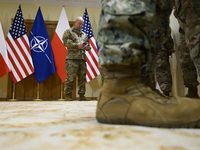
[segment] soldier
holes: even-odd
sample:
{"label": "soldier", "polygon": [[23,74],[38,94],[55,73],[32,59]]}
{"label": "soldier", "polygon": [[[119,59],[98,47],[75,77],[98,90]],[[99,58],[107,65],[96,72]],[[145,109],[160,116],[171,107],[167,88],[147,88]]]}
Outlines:
{"label": "soldier", "polygon": [[176,51],[173,50],[174,45],[173,40],[171,37],[171,29],[170,29],[167,37],[164,44],[163,44],[162,48],[160,52],[158,52],[158,56],[156,70],[156,78],[161,90],[162,90],[164,95],[169,96],[169,94],[172,90],[172,79],[170,66],[169,59],[169,55]]}
{"label": "soldier", "polygon": [[[183,75],[184,84],[188,89],[188,93],[184,96],[191,98],[198,98],[198,91],[197,87],[199,84],[199,82],[197,80],[197,71],[193,61],[196,57],[198,60],[198,58],[196,55],[195,57],[193,55],[193,60],[191,58],[193,52],[194,54],[196,50],[197,55],[199,55],[198,52],[199,50],[191,45],[192,46],[190,46],[191,42],[189,44],[189,38],[187,44],[186,43],[185,37],[186,33],[187,32],[187,34],[194,34],[187,31],[185,31],[187,30],[185,29],[190,30],[189,28],[193,28],[192,25],[193,24],[188,24],[186,28],[186,24],[186,19],[183,15],[179,15],[181,14],[181,11],[180,2],[176,1],[175,9],[174,14],[178,21],[180,26],[179,29],[180,37],[179,56],[179,60],[181,67],[181,68]],[[191,41],[193,40],[191,39],[196,37],[195,36],[193,37],[189,37],[191,38],[190,41]],[[199,31],[194,31],[194,33],[197,32],[196,34],[198,34]],[[188,2],[186,4],[186,5],[191,6]],[[183,5],[183,7],[187,8],[187,6]],[[191,1],[191,4],[193,4],[195,3]],[[195,14],[192,10],[193,14],[194,16]],[[192,52],[190,56],[190,51]],[[198,44],[196,42],[197,46],[198,47]],[[189,12],[191,13],[191,11],[187,12],[190,13]],[[187,13],[186,12],[182,11],[185,13]],[[195,23],[197,21],[196,19]],[[198,41],[200,40],[198,39],[197,39]],[[190,50],[188,49],[190,47]],[[198,2],[199,3],[200,5],[200,2]],[[188,17],[187,19],[189,19]]]}
{"label": "soldier", "polygon": [[77,74],[78,78],[78,85],[79,89],[78,92],[79,96],[79,100],[87,100],[84,95],[85,95],[86,87],[85,89],[86,75],[86,61],[85,50],[88,51],[92,48],[89,46],[89,42],[86,34],[82,31],[81,31],[84,21],[82,17],[77,17],[75,21],[74,27],[71,28],[65,31],[62,39],[64,44],[67,48],[66,64],[65,69],[67,76],[65,82],[64,92],[65,92],[67,101],[71,101],[72,100],[71,95],[70,95],[73,90],[73,83],[76,76]]}
{"label": "soldier", "polygon": [[105,67],[105,80],[100,92],[96,112],[96,118],[100,123],[121,124],[129,124],[158,127],[171,127],[175,128],[180,127],[188,127],[192,128],[196,127],[200,127],[200,100],[183,98],[180,100],[173,98],[167,98],[159,94],[151,87],[149,75],[152,73],[152,56],[156,54],[156,50],[160,49],[167,34],[169,25],[169,18],[174,4],[174,0],[155,0],[157,1],[141,0],[134,1],[126,0],[120,0],[116,1],[106,0],[102,0],[102,10],[100,15],[98,37],[102,44],[102,46],[99,52],[99,64]]}

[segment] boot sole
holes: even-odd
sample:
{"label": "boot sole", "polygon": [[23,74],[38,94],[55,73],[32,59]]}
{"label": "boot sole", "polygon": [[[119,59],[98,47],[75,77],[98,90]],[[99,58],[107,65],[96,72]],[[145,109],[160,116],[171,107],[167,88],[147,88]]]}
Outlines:
{"label": "boot sole", "polygon": [[102,119],[97,118],[98,122],[102,123],[111,124],[128,125],[132,125],[145,126],[150,127],[167,128],[200,128],[200,119],[196,121],[185,123],[176,123],[172,124],[168,123],[161,124],[163,123],[154,123],[140,122],[136,122],[129,119],[119,118],[120,117],[116,118],[110,118],[112,119],[100,118]]}

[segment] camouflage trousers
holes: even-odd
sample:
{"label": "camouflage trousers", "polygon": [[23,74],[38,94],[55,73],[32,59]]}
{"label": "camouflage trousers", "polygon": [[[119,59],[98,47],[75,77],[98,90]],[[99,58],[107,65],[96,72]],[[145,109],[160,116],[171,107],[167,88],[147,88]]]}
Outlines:
{"label": "camouflage trousers", "polygon": [[156,69],[156,78],[161,90],[164,91],[166,91],[171,92],[172,90],[172,79],[170,67],[169,58],[169,53],[167,49],[163,48],[158,54],[157,64]]}
{"label": "camouflage trousers", "polygon": [[184,83],[185,87],[195,87],[199,85],[199,82],[197,80],[197,72],[193,62],[190,56],[190,50],[189,50],[185,41],[185,36],[182,34],[180,34],[180,38],[179,55],[179,59],[180,63],[183,76]]}
{"label": "camouflage trousers", "polygon": [[[200,1],[198,0],[190,0],[187,7],[182,11],[180,16],[178,16],[183,18],[183,22],[185,22],[185,28],[184,33],[185,31],[185,36],[187,47],[188,47],[190,51],[190,55],[198,72],[198,75],[200,75]],[[184,3],[183,1],[182,3]]]}
{"label": "camouflage trousers", "polygon": [[[99,61],[100,65],[105,66],[115,64],[124,65],[128,65],[136,68],[140,65],[141,75],[146,74],[148,72],[152,73],[152,56],[151,52],[153,47],[161,46],[165,39],[165,34],[167,37],[167,31],[169,16],[172,10],[173,0],[164,0],[163,4],[160,0],[155,1],[141,0],[132,1],[128,0],[119,0],[115,1],[105,0],[102,3],[102,10],[100,15],[98,35],[98,38],[102,45],[99,52]],[[158,4],[158,7],[162,6],[162,8],[158,8],[159,12],[156,11],[156,4]],[[162,11],[163,7],[165,10]],[[167,15],[164,13],[168,13]],[[162,3],[162,5],[159,4]]]}
{"label": "camouflage trousers", "polygon": [[100,68],[101,76],[102,86],[105,80],[105,68],[101,66]]}
{"label": "camouflage trousers", "polygon": [[85,94],[86,89],[85,85],[86,79],[86,62],[84,60],[72,59],[73,60],[67,59],[65,67],[65,69],[67,76],[65,82],[64,93],[66,94],[70,94],[73,90],[73,86],[74,80],[77,74],[78,77],[78,94]]}

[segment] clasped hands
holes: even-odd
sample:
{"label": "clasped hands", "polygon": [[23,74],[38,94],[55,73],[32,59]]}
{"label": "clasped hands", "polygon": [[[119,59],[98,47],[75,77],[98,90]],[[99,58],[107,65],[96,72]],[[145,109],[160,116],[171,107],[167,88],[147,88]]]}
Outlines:
{"label": "clasped hands", "polygon": [[90,46],[86,45],[88,44],[81,43],[79,44],[78,45],[78,49],[82,49],[89,50]]}

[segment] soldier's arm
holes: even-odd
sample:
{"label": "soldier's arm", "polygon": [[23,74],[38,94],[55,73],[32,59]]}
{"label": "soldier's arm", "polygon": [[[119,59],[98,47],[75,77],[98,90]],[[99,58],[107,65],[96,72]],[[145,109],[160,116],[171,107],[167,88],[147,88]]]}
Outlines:
{"label": "soldier's arm", "polygon": [[86,42],[83,42],[87,44],[86,45],[84,48],[86,51],[90,51],[91,49],[90,44],[88,40],[87,35],[86,35],[84,39],[86,39],[84,41]]}
{"label": "soldier's arm", "polygon": [[78,49],[78,43],[73,42],[70,38],[71,34],[69,30],[66,30],[64,33],[62,38],[64,46],[70,49]]}

